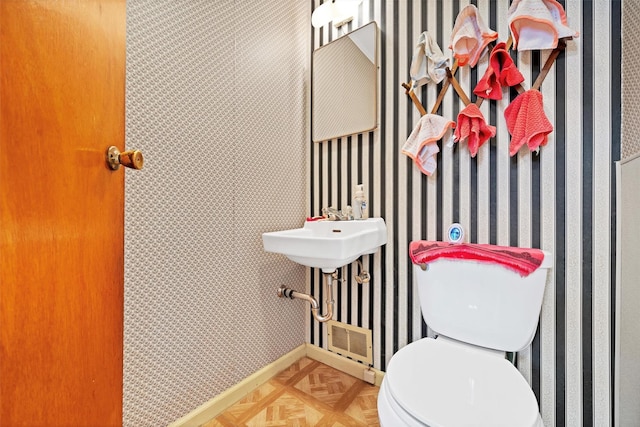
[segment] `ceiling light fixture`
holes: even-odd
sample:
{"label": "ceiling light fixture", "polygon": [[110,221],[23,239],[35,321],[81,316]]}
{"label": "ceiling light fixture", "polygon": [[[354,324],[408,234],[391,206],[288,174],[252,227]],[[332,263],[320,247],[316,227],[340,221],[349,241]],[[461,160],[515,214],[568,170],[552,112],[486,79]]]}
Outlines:
{"label": "ceiling light fixture", "polygon": [[353,20],[353,18],[357,13],[358,6],[363,0],[330,0],[320,5],[313,11],[311,20],[313,27],[317,28],[325,26],[332,21],[335,27],[339,27]]}

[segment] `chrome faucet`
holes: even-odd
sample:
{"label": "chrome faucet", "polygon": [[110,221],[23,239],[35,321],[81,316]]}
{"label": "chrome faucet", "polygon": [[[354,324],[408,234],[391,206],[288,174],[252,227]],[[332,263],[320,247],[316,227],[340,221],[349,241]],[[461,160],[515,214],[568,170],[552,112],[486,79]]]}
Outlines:
{"label": "chrome faucet", "polygon": [[322,215],[326,217],[329,220],[336,221],[340,221],[353,220],[353,216],[352,211],[350,206],[347,206],[344,211],[344,212],[335,208],[331,207],[323,208],[322,211]]}

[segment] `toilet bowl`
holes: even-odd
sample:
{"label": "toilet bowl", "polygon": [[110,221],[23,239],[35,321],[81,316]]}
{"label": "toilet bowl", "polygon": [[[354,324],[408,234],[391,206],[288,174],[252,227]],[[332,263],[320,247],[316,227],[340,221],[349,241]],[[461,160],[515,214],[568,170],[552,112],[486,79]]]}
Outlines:
{"label": "toilet bowl", "polygon": [[[501,353],[470,346],[442,337],[436,339],[425,338],[408,345],[395,354],[389,364],[379,392],[378,409],[381,426],[415,426],[448,427],[452,426],[537,427],[542,425],[535,396],[520,372]],[[420,369],[416,367],[423,366],[427,369]]]}
{"label": "toilet bowl", "polygon": [[424,266],[414,265],[414,277],[417,281],[423,317],[438,338],[423,338],[404,347],[392,356],[378,394],[378,411],[381,427],[410,426],[451,427],[543,427],[536,398],[529,385],[514,365],[505,358],[505,351],[518,351],[530,345],[536,330],[548,270],[551,266],[551,255],[544,251],[544,260],[537,270],[525,277],[494,264],[458,259],[441,259]]}

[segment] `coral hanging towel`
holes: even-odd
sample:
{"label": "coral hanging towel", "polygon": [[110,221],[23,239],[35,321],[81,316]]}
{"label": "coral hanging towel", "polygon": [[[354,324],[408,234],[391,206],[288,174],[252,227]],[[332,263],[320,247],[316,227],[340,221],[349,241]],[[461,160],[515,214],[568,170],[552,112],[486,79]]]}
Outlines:
{"label": "coral hanging towel", "polygon": [[477,85],[473,92],[478,96],[485,98],[496,100],[502,99],[502,87],[509,87],[517,85],[524,81],[524,77],[516,67],[507,50],[505,42],[499,42],[493,49],[490,56],[490,62],[484,75]]}
{"label": "coral hanging towel", "polygon": [[485,244],[455,244],[447,242],[433,241],[411,241],[409,249],[410,258],[414,264],[425,264],[441,258],[473,260],[483,262],[499,264],[524,276],[528,276],[540,266],[544,258],[544,253],[540,249],[520,248],[500,246]]}
{"label": "coral hanging towel", "polygon": [[544,110],[542,94],[538,91],[534,89],[530,89],[525,92],[517,96],[505,110],[504,115],[507,125],[508,130],[512,137],[509,150],[510,156],[514,156],[522,146],[527,145],[530,151],[538,151],[540,147],[546,145],[548,141],[548,134],[554,130],[553,126],[546,116]]}
{"label": "coral hanging towel", "polygon": [[488,140],[496,134],[496,128],[486,124],[484,117],[478,107],[474,103],[470,103],[458,114],[456,129],[454,135],[454,141],[457,142],[467,140],[468,147],[471,157],[475,157],[480,147]]}

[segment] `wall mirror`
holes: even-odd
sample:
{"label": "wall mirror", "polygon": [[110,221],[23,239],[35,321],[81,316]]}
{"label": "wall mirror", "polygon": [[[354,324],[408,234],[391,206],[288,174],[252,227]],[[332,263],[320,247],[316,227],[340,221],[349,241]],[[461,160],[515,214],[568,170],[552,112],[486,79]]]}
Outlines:
{"label": "wall mirror", "polygon": [[377,48],[377,27],[374,21],[317,49],[313,53],[312,94],[312,141],[317,142],[371,130],[377,128],[377,103],[378,81]]}

